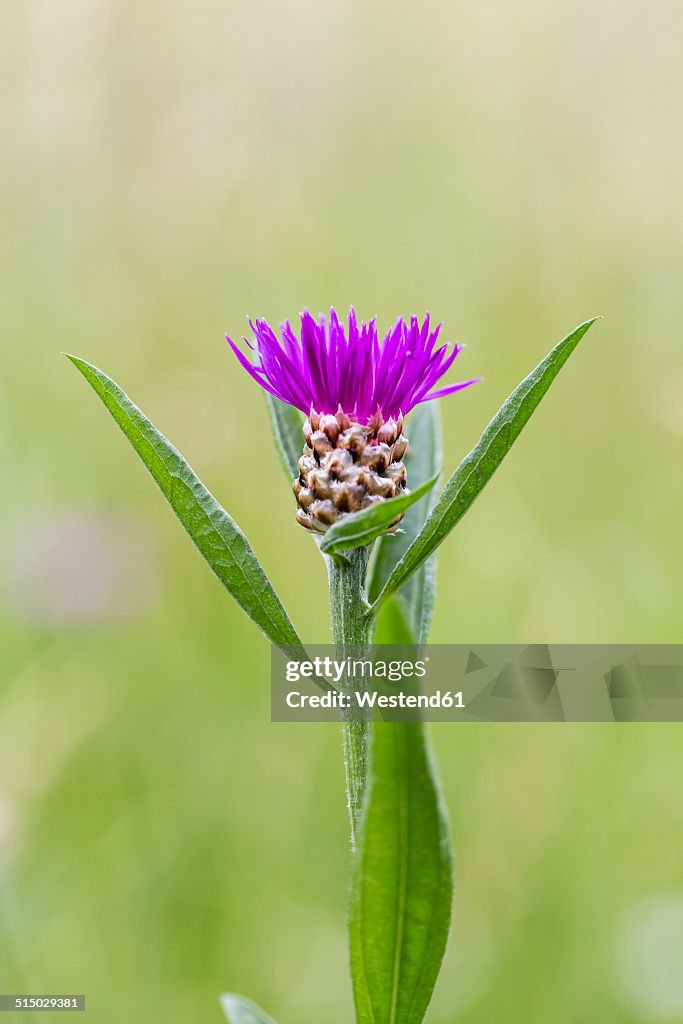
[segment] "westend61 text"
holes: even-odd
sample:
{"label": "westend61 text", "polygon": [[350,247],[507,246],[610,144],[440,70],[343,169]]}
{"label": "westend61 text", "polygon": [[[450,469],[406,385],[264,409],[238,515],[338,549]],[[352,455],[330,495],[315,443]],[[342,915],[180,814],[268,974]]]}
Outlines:
{"label": "westend61 text", "polygon": [[372,691],[359,691],[347,692],[329,691],[323,694],[304,694],[299,691],[290,691],[286,696],[287,706],[294,709],[309,708],[331,708],[348,709],[355,707],[370,709],[388,709],[453,708],[464,709],[463,691],[438,691],[429,695],[407,694],[403,692],[388,695]]}

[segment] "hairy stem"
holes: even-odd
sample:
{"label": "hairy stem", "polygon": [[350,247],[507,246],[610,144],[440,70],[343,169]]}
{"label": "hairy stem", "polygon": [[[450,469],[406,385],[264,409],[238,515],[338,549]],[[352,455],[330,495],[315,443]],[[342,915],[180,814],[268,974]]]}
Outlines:
{"label": "hairy stem", "polygon": [[[327,558],[333,636],[339,659],[364,657],[369,644],[370,624],[369,606],[366,595],[366,577],[370,548],[362,547],[347,552],[343,558]],[[343,714],[343,735],[347,798],[350,818],[352,847],[354,845],[361,810],[367,770],[368,724],[366,711],[352,704]],[[342,681],[347,693],[352,694],[359,684],[353,677],[348,676]]]}

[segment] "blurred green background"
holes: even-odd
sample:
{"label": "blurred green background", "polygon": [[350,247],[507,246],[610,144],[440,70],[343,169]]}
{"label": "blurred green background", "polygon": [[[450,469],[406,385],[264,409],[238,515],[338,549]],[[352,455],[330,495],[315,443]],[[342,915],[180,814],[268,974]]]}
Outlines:
{"label": "blurred green background", "polygon": [[[398,314],[429,309],[467,349],[457,362],[459,376],[485,375],[485,383],[443,402],[446,469],[452,470],[513,386],[573,325],[598,312],[606,317],[583,342],[501,471],[442,550],[435,642],[679,642],[682,616],[683,261],[681,7],[672,0],[489,3],[230,0],[9,0],[0,13],[2,226],[0,693],[0,991],[86,992],[93,1021],[221,1021],[217,996],[225,987],[249,993],[285,1024],[348,1024],[352,1017],[344,924],[348,845],[338,728],[269,723],[268,645],[211,577],[123,438],[60,351],[79,353],[109,371],[177,445],[246,531],[305,639],[325,643],[328,633],[324,569],[311,540],[293,521],[293,500],[273,452],[261,394],[226,349],[222,333],[243,334],[248,314],[274,318],[350,305],[386,326]],[[454,931],[430,1017],[433,1024],[683,1021],[683,750],[679,726],[442,726],[433,730],[453,821],[457,879]]]}

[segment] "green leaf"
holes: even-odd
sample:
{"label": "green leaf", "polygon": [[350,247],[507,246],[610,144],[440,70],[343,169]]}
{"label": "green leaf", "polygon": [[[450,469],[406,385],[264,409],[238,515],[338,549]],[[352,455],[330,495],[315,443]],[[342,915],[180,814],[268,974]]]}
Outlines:
{"label": "green leaf", "polygon": [[352,868],[349,923],[351,963],[357,1024],[419,1024],[424,1018],[441,965],[450,927],[452,896],[452,865],[447,823],[422,722],[377,722],[373,724],[368,788]]}
{"label": "green leaf", "polygon": [[[410,416],[407,427],[410,445],[405,457],[409,485],[417,487],[438,473],[441,465],[440,409],[437,401],[420,405]],[[387,581],[392,571],[420,531],[437,498],[436,490],[431,490],[407,510],[401,525],[402,532],[383,535],[378,542],[368,589],[369,601],[374,601]],[[400,642],[419,644],[427,642],[435,595],[436,575],[436,553],[418,569],[394,597],[400,604],[410,638]],[[375,640],[381,643],[381,630],[379,622],[375,629]]]}
{"label": "green leaf", "polygon": [[394,594],[382,603],[374,620],[374,627],[372,637],[374,644],[379,645],[393,644],[398,645],[416,645],[418,641],[407,619],[403,605],[399,601],[400,594]]}
{"label": "green leaf", "polygon": [[434,477],[414,490],[402,495],[379,502],[360,511],[341,517],[325,534],[320,544],[321,551],[326,554],[333,555],[367,545],[382,534],[398,515],[416,502],[433,487],[439,477],[437,473]]}
{"label": "green leaf", "polygon": [[228,1021],[232,1024],[276,1024],[273,1018],[268,1015],[255,1004],[246,998],[230,993],[226,993],[221,996],[220,1000],[222,1008]]}
{"label": "green leaf", "polygon": [[289,618],[242,531],[201,482],[179,453],[132,402],[113,380],[97,368],[77,357],[67,356],[93,388],[142,460],[196,546],[216,575],[248,615],[273,643],[288,650],[299,648],[301,643]]}
{"label": "green leaf", "polygon": [[376,610],[380,602],[403,585],[430,557],[474,502],[503,460],[560,370],[584,335],[598,317],[583,323],[557,345],[511,394],[484,432],[476,446],[461,463],[447,484],[422,529],[393,570],[373,606]]}
{"label": "green leaf", "polygon": [[286,475],[291,482],[299,475],[298,462],[302,454],[304,444],[303,429],[303,417],[298,409],[265,392],[271,426],[278,455]]}

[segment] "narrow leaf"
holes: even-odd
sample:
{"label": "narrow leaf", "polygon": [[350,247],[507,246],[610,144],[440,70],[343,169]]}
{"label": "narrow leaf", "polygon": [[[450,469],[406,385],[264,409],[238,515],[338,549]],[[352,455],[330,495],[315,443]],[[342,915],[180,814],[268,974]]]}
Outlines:
{"label": "narrow leaf", "polygon": [[286,475],[290,482],[298,475],[298,462],[302,454],[304,442],[303,433],[303,417],[299,410],[266,392],[265,393],[271,426],[278,455]]}
{"label": "narrow leaf", "polygon": [[192,540],[218,578],[248,615],[272,642],[283,648],[299,647],[301,642],[281,603],[242,531],[201,482],[180,454],[108,376],[92,365],[77,357],[67,356],[94,389],[146,466]]}
{"label": "narrow leaf", "polygon": [[268,1015],[255,1004],[246,998],[230,993],[222,994],[220,999],[221,1005],[229,1024],[276,1024],[273,1018]]}
{"label": "narrow leaf", "polygon": [[450,927],[452,895],[452,866],[447,824],[422,722],[378,722],[373,725],[369,783],[352,870],[349,923],[351,963],[357,1024],[419,1024],[424,1018],[441,965]]}
{"label": "narrow leaf", "polygon": [[[420,405],[410,416],[407,426],[410,445],[405,457],[409,485],[416,488],[439,471],[441,463],[440,411],[437,401]],[[374,602],[395,567],[420,531],[437,498],[437,491],[433,489],[408,509],[401,524],[402,530],[395,534],[385,534],[379,539],[373,563],[368,591],[369,600]],[[427,642],[435,594],[436,576],[436,553],[408,580],[395,596],[401,607],[410,638],[401,642],[417,644]],[[379,623],[376,627],[376,640],[381,643]]]}
{"label": "narrow leaf", "polygon": [[416,645],[418,641],[412,627],[408,621],[404,607],[399,601],[400,593],[392,595],[381,604],[374,620],[374,626],[372,635],[373,643],[377,645]]}
{"label": "narrow leaf", "polygon": [[503,460],[560,370],[584,335],[597,318],[593,318],[578,327],[554,348],[511,394],[484,432],[476,446],[462,462],[448,482],[422,529],[393,570],[374,604],[375,610],[381,601],[404,584],[433,553],[473,503]]}
{"label": "narrow leaf", "polygon": [[330,555],[367,545],[383,533],[398,515],[416,502],[433,487],[438,478],[437,474],[417,488],[405,494],[379,502],[360,511],[342,517],[326,532],[320,544],[321,551]]}

